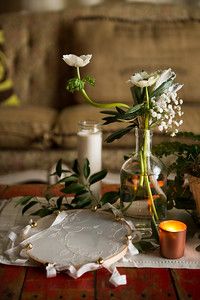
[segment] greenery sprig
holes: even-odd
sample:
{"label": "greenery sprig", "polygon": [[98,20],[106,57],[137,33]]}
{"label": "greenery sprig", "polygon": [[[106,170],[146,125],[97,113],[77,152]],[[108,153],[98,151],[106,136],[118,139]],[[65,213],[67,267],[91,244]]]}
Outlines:
{"label": "greenery sprig", "polygon": [[51,189],[55,184],[49,187],[47,192],[44,196],[44,201],[42,202],[36,197],[31,196],[26,196],[21,198],[16,202],[16,206],[19,205],[23,206],[22,213],[23,214],[30,209],[37,206],[37,210],[31,213],[31,215],[36,215],[40,217],[46,216],[58,211],[69,209],[79,209],[89,207],[96,206],[100,207],[107,203],[115,203],[119,197],[119,191],[112,191],[104,193],[98,200],[92,192],[91,186],[96,183],[104,179],[107,174],[107,170],[102,170],[94,174],[90,174],[90,164],[88,160],[89,159],[85,159],[83,167],[84,182],[83,184],[80,178],[80,170],[79,165],[77,160],[75,160],[72,168],[72,172],[68,170],[63,169],[62,164],[61,158],[57,163],[55,172],[50,175],[58,176],[58,182],[56,183],[61,185],[60,191],[63,195],[56,197],[50,193]]}
{"label": "greenery sprig", "polygon": [[166,157],[170,155],[174,155],[174,160],[168,168],[168,175],[174,173],[175,175],[174,180],[169,180],[168,183],[167,193],[168,205],[168,210],[174,207],[182,209],[186,209],[190,210],[195,208],[195,203],[192,194],[190,190],[189,185],[185,184],[185,176],[188,174],[198,177],[200,177],[200,145],[199,143],[200,139],[200,135],[197,135],[191,132],[180,132],[176,135],[183,138],[188,138],[191,140],[187,143],[177,142],[165,142],[158,145],[154,146],[154,152],[159,158]]}

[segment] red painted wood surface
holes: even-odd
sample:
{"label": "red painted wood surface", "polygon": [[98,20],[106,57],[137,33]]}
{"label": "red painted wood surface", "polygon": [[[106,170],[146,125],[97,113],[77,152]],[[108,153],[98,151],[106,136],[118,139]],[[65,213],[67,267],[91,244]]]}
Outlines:
{"label": "red painted wood surface", "polygon": [[[93,272],[89,272],[78,279],[74,279],[65,274],[59,274],[54,278],[46,278],[46,273],[44,268],[30,268],[12,266],[0,265],[0,300],[10,299],[17,300],[27,300],[31,299],[42,300],[58,300],[56,299],[71,300],[85,299],[104,300],[110,299],[137,300],[147,299],[158,300],[173,299],[188,300],[200,300],[200,270],[196,270],[180,269],[176,270],[172,269],[136,268],[118,268],[120,274],[126,274],[127,278],[127,285],[123,286],[115,287],[109,283],[110,273],[103,269]],[[0,199],[8,198],[16,196],[31,195],[43,196],[47,189],[47,185],[41,184],[33,185],[27,184],[26,185],[4,186],[0,186]],[[103,192],[110,190],[117,189],[117,185],[109,186],[103,185]],[[55,186],[51,191],[57,196],[60,192],[60,186]]]}
{"label": "red painted wood surface", "polygon": [[121,275],[126,273],[127,279],[127,285],[116,287],[118,288],[113,287],[109,282],[110,275],[106,270],[101,270],[97,272],[97,300],[120,299],[124,299],[135,300],[144,299],[163,300],[170,299],[172,300],[177,299],[175,291],[172,283],[170,274],[169,270],[165,269],[141,268],[143,269],[129,268],[117,268]]}
{"label": "red painted wood surface", "polygon": [[174,270],[171,270],[171,271],[179,297],[181,300],[190,299],[195,300],[199,300],[200,298],[200,270],[178,269]]}
{"label": "red painted wood surface", "polygon": [[41,300],[45,299],[52,300],[60,299],[65,300],[69,300],[86,299],[90,300],[94,299],[94,273],[92,272],[86,274],[80,278],[76,279],[76,280],[70,277],[66,274],[59,274],[54,278],[46,278],[46,274],[44,269],[36,268],[28,268],[25,281],[23,287],[21,300],[28,300],[34,299]]}
{"label": "red painted wood surface", "polygon": [[10,266],[0,264],[0,299],[3,300],[7,299],[11,299],[15,300],[20,299],[21,292],[23,287],[23,285],[25,278],[26,268],[24,267]]}

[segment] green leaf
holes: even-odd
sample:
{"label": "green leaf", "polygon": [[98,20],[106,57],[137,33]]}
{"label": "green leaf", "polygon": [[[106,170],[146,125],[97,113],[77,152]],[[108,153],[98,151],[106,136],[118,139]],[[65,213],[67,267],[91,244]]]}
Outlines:
{"label": "green leaf", "polygon": [[45,195],[45,199],[49,202],[53,196],[51,193],[46,193]]}
{"label": "green leaf", "polygon": [[111,115],[115,115],[118,113],[116,111],[112,110],[103,110],[105,111],[100,111],[100,113],[105,114]]}
{"label": "green leaf", "polygon": [[80,195],[76,195],[74,199],[73,198],[72,203],[74,207],[75,208],[82,208],[89,205],[89,203],[90,205],[92,201],[91,196],[89,192],[85,192],[87,193],[84,193]]}
{"label": "green leaf", "polygon": [[66,193],[64,194],[76,193],[80,192],[85,191],[85,189],[84,185],[77,183],[73,183],[69,185],[69,186],[62,189],[61,188],[61,192]]}
{"label": "green leaf", "polygon": [[106,125],[116,122],[122,122],[120,121],[119,121],[117,116],[116,115],[114,116],[110,116],[102,118],[103,121],[106,121],[102,124],[104,125]]}
{"label": "green leaf", "polygon": [[62,205],[62,203],[64,196],[61,196],[57,199],[56,204],[58,209],[60,209]]}
{"label": "green leaf", "polygon": [[77,203],[78,201],[82,201],[84,199],[89,199],[90,198],[90,194],[88,191],[83,193],[79,195],[77,195],[75,196],[71,203]]}
{"label": "green leaf", "polygon": [[159,247],[159,245],[156,241],[152,240],[142,240],[136,243],[134,243],[134,245],[138,250],[139,252],[144,253],[148,253],[149,251],[153,251]]}
{"label": "green leaf", "polygon": [[78,161],[79,160],[75,159],[73,164],[72,169],[77,175],[80,175],[80,173]]}
{"label": "green leaf", "polygon": [[154,222],[155,221],[151,220],[152,235],[152,239],[153,238],[157,241],[159,241],[158,231],[157,226]]}
{"label": "green leaf", "polygon": [[53,211],[52,210],[45,207],[43,208],[42,208],[38,210],[33,213],[31,213],[31,215],[36,216],[36,215],[42,217],[44,217],[53,213]]}
{"label": "green leaf", "polygon": [[88,75],[84,77],[83,80],[83,81],[88,83],[92,86],[96,85],[95,84],[95,79],[91,76]]}
{"label": "green leaf", "polygon": [[130,108],[126,111],[125,115],[132,114],[140,110],[142,110],[140,109],[144,107],[144,103],[139,103],[141,104],[137,104]]}
{"label": "green leaf", "polygon": [[[83,208],[89,206],[91,203],[91,199],[89,198],[85,198],[78,200],[78,201],[74,206],[74,208],[79,209],[79,208]],[[77,199],[76,197],[75,199]]]}
{"label": "green leaf", "polygon": [[32,201],[28,203],[22,210],[22,215],[29,209],[35,205],[38,204],[38,201]]}
{"label": "green leaf", "polygon": [[67,83],[66,89],[70,92],[72,93],[76,91],[82,91],[80,90],[84,89],[85,82],[79,78],[78,77],[74,77],[74,78],[69,79]]}
{"label": "green leaf", "polygon": [[62,174],[62,159],[59,159],[56,165],[56,173],[58,176],[59,178]]}
{"label": "green leaf", "polygon": [[21,198],[16,201],[15,207],[19,205],[24,205],[29,202],[33,197],[34,199],[34,196],[25,196]]}
{"label": "green leaf", "polygon": [[119,114],[124,114],[126,112],[121,108],[116,106],[116,109]]}
{"label": "green leaf", "polygon": [[141,87],[134,86],[130,88],[132,95],[135,105],[136,104],[140,104],[144,102],[145,89],[139,88]]}
{"label": "green leaf", "polygon": [[78,178],[76,174],[74,174],[68,177],[65,177],[58,181],[58,183],[68,183],[77,182],[78,180]]}
{"label": "green leaf", "polygon": [[105,140],[107,143],[110,143],[117,139],[119,139],[126,134],[135,128],[135,125],[129,125],[128,127],[120,129],[109,135]]}
{"label": "green leaf", "polygon": [[111,203],[112,204],[116,202],[119,198],[119,191],[112,191],[108,192],[104,193],[105,194],[101,197],[100,202],[103,205],[107,203]]}
{"label": "green leaf", "polygon": [[84,162],[83,169],[83,173],[85,178],[87,179],[90,174],[90,164],[88,159],[86,158]]}
{"label": "green leaf", "polygon": [[157,97],[161,95],[165,90],[171,86],[174,79],[174,78],[172,79],[173,76],[171,77],[166,81],[160,85],[157,89],[150,94],[151,99],[153,97]]}
{"label": "green leaf", "polygon": [[107,170],[103,169],[105,170],[102,170],[98,172],[93,174],[89,177],[89,181],[90,185],[91,185],[103,179],[107,174]]}

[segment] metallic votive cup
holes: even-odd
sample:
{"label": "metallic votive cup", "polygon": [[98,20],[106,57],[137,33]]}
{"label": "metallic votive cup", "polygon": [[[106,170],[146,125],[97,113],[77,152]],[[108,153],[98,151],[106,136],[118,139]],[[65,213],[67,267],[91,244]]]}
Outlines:
{"label": "metallic votive cup", "polygon": [[168,221],[164,221],[159,224],[159,231],[160,249],[161,255],[166,258],[170,259],[174,259],[181,258],[184,254],[186,238],[186,233],[187,225],[182,222],[174,220],[166,220]]}

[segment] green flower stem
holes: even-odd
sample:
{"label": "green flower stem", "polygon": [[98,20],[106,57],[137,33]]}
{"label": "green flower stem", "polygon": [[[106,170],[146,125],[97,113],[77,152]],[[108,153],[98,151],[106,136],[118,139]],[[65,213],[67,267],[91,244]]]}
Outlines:
{"label": "green flower stem", "polygon": [[148,175],[147,155],[147,151],[149,151],[149,149],[147,149],[148,141],[149,138],[147,130],[149,130],[149,100],[148,87],[146,87],[146,107],[147,111],[145,117],[145,125],[144,136],[143,155],[143,159],[141,159],[141,170],[144,170],[144,179],[151,205],[151,209],[152,219],[153,221],[158,220],[158,217],[154,203],[154,202],[151,189],[149,180]]}
{"label": "green flower stem", "polygon": [[77,75],[79,79],[81,79],[80,74],[80,68],[78,67],[76,68],[77,72]]}
{"label": "green flower stem", "polygon": [[149,128],[149,107],[150,109],[149,104],[149,98],[148,87],[145,88],[146,98],[146,109],[147,111],[145,115],[145,129],[148,130]]}
{"label": "green flower stem", "polygon": [[140,162],[141,172],[139,184],[140,187],[143,187],[144,183],[144,167],[143,158],[143,154],[141,150],[140,153]]}
{"label": "green flower stem", "polygon": [[[86,89],[81,89],[81,92],[86,101],[87,102],[92,105],[99,108],[103,109],[106,108],[106,109],[118,107],[123,107],[129,109],[130,107],[126,104],[118,102],[109,103],[109,104],[98,103],[92,100],[88,95],[85,90]],[[80,75],[80,71],[79,67],[75,68],[77,69],[77,75],[79,79],[81,79]]]}

